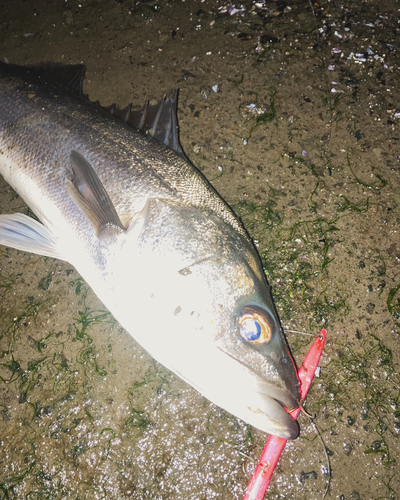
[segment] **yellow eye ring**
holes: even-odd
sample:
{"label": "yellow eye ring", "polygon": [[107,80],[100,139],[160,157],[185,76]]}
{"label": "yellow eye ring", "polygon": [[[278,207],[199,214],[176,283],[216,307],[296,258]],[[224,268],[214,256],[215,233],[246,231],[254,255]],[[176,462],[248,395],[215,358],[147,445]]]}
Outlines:
{"label": "yellow eye ring", "polygon": [[252,344],[264,344],[270,342],[272,338],[272,330],[269,318],[263,311],[263,310],[255,306],[245,306],[242,310],[239,319],[239,328],[241,336],[248,342]]}

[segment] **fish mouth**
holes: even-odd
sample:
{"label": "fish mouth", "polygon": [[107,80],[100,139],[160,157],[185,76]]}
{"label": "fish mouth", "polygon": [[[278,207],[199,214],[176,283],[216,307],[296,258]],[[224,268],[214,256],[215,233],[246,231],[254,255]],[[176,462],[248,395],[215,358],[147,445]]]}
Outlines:
{"label": "fish mouth", "polygon": [[299,427],[296,421],[291,417],[289,412],[299,407],[299,401],[290,393],[260,379],[258,383],[257,393],[260,395],[262,403],[256,406],[247,407],[249,411],[260,417],[260,422],[267,417],[268,421],[268,428],[264,428],[256,426],[269,433],[287,439],[296,439],[299,434]]}
{"label": "fish mouth", "polygon": [[264,396],[276,400],[281,406],[285,408],[290,412],[299,407],[299,400],[287,391],[279,388],[265,381],[262,380],[258,381],[259,389],[259,393]]}
{"label": "fish mouth", "polygon": [[[251,375],[252,385],[241,389],[242,393],[243,402],[246,401],[245,410],[246,415],[240,413],[240,409],[236,414],[233,408],[231,412],[262,431],[282,438],[291,440],[296,439],[299,435],[299,427],[297,422],[290,416],[290,412],[299,407],[300,393],[299,389],[300,383],[289,384],[289,388],[282,388],[272,382],[261,377],[251,368],[245,363],[225,350],[220,348],[218,349],[241,366]],[[240,398],[240,393],[238,389],[236,396],[238,401]]]}

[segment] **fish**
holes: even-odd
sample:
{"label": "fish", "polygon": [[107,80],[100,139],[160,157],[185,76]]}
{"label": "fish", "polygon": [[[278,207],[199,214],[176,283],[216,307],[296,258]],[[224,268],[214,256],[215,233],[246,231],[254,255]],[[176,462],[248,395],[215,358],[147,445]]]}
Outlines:
{"label": "fish", "polygon": [[300,434],[298,425],[288,412],[300,406],[299,379],[273,300],[258,252],[240,220],[201,173],[185,155],[179,143],[177,117],[177,94],[156,104],[146,103],[142,109],[103,107],[83,93],[85,66],[50,63],[29,67],[0,63],[0,173],[34,213],[37,219],[21,213],[0,215],[0,245],[66,261],[74,267],[125,330],[154,358],[215,404],[252,426],[285,439],[294,439]]}

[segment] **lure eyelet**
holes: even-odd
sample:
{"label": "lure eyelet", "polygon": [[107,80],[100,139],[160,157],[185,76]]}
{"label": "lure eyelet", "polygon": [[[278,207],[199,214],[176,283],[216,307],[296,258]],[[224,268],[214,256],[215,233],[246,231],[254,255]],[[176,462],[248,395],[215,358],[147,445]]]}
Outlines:
{"label": "lure eyelet", "polygon": [[239,328],[240,334],[245,341],[252,344],[264,344],[270,342],[272,338],[272,330],[269,317],[259,308],[255,306],[245,306],[242,310],[239,319]]}

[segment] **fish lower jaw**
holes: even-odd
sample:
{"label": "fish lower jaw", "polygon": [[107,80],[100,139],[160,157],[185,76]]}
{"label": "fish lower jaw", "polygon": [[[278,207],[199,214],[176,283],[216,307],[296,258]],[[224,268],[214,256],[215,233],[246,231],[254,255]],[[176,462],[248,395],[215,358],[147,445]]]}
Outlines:
{"label": "fish lower jaw", "polygon": [[251,405],[247,407],[249,414],[247,421],[260,430],[265,432],[288,440],[292,440],[297,438],[299,434],[299,428],[297,423],[283,407],[279,402],[272,398],[265,397],[265,410],[260,408],[259,406]]}

